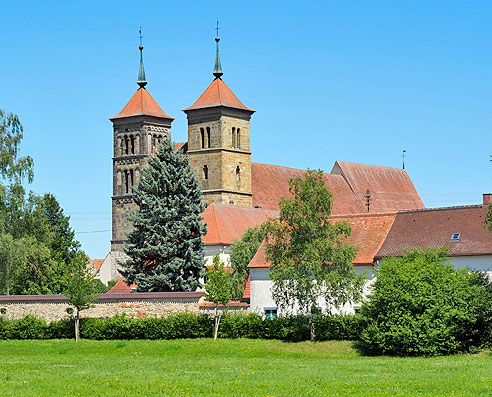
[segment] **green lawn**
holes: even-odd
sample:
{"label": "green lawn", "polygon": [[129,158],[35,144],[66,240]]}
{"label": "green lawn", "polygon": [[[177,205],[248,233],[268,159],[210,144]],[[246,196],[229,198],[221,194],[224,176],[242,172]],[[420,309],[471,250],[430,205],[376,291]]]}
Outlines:
{"label": "green lawn", "polygon": [[261,396],[302,395],[492,395],[492,352],[483,352],[479,354],[432,358],[361,357],[353,348],[350,342],[298,343],[258,340],[202,340],[146,341],[82,341],[77,344],[70,340],[54,341],[0,341],[0,395],[30,396],[119,395],[256,395]]}

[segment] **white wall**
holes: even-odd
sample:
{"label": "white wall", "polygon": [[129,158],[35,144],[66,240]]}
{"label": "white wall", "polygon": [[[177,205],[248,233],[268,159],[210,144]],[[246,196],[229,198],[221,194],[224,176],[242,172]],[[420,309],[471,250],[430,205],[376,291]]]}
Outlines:
{"label": "white wall", "polygon": [[229,266],[229,262],[230,254],[231,250],[229,245],[206,245],[203,253],[204,257],[206,266],[211,266],[213,263],[213,258],[217,253],[221,261],[227,266]]}
{"label": "white wall", "polygon": [[449,262],[456,266],[458,268],[463,268],[467,267],[471,270],[485,271],[492,275],[492,255],[479,255],[475,256],[465,256],[453,257]]}
{"label": "white wall", "polygon": [[[250,290],[251,295],[250,302],[250,311],[263,315],[265,308],[276,308],[277,306],[272,297],[271,290],[273,283],[269,278],[270,268],[250,268],[251,279]],[[357,274],[367,271],[369,280],[364,290],[364,294],[367,294],[369,286],[374,280],[374,274],[372,265],[359,265],[355,267]],[[332,312],[345,313],[354,313],[354,308],[360,306],[360,303],[353,304],[348,304],[342,307],[339,311],[331,310]],[[327,311],[327,307],[321,299],[318,303],[318,307],[321,307],[323,311]],[[279,310],[277,314],[286,314]],[[296,312],[296,308],[293,308],[292,312]]]}

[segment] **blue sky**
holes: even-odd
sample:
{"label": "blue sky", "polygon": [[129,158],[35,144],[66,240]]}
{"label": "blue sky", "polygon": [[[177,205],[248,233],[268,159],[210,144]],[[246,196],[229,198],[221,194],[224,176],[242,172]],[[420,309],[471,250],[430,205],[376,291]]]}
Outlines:
{"label": "blue sky", "polygon": [[215,54],[214,29],[217,17],[220,21],[221,57],[225,81],[245,105],[256,110],[251,123],[252,159],[257,162],[330,171],[335,160],[400,167],[402,150],[406,149],[406,169],[427,207],[481,203],[482,193],[492,191],[492,133],[492,3],[447,1],[353,1],[289,2],[252,1],[202,2],[125,1],[41,2],[2,2],[0,82],[0,108],[18,114],[25,128],[21,152],[35,158],[35,180],[31,187],[36,193],[54,192],[71,220],[84,249],[93,258],[103,258],[110,248],[112,173],[112,127],[108,118],[118,113],[135,92],[138,69],[138,28],[143,26],[144,58],[149,91],[165,111],[176,118],[172,127],[173,141],[187,141],[187,124],[183,108],[192,104],[211,81]]}

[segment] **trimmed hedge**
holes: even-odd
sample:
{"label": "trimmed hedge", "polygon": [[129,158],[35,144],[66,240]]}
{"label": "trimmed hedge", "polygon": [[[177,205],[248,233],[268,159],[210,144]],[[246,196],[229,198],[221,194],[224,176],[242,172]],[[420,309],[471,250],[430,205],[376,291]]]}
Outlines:
{"label": "trimmed hedge", "polygon": [[[198,314],[183,312],[159,318],[146,318],[140,319],[123,316],[117,316],[105,319],[101,318],[81,318],[80,334],[82,338],[100,340],[127,339],[167,339],[206,338],[213,337],[213,317],[205,314]],[[295,342],[309,340],[310,336],[308,318],[301,316],[280,317],[272,319],[264,319],[256,314],[244,314],[230,313],[222,317],[219,333],[220,338],[276,339]],[[43,320],[29,315],[19,320],[10,320],[0,317],[0,339],[59,339],[74,338],[74,319],[66,319],[52,322],[48,324]],[[336,340],[357,340],[363,327],[362,317],[351,315],[343,316],[319,316],[314,319],[317,341]]]}

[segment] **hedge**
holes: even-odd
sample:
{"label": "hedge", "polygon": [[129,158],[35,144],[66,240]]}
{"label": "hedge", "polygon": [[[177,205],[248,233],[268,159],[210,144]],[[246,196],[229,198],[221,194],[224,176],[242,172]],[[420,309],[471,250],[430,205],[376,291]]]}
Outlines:
{"label": "hedge", "polygon": [[[100,340],[127,339],[172,339],[195,338],[208,338],[213,336],[213,317],[205,314],[198,314],[185,312],[158,318],[131,318],[124,315],[110,318],[81,318],[80,334],[82,338]],[[262,317],[256,314],[242,314],[230,313],[222,317],[219,333],[219,338],[234,338],[275,339],[289,341],[300,341],[309,340],[310,336],[307,317],[300,316],[280,317],[271,319]],[[15,321],[0,317],[0,339],[57,339],[74,338],[74,319],[65,319],[48,323],[31,315]],[[357,340],[363,327],[363,319],[356,315],[345,315],[343,316],[317,316],[314,320],[317,341],[334,340]]]}

